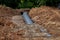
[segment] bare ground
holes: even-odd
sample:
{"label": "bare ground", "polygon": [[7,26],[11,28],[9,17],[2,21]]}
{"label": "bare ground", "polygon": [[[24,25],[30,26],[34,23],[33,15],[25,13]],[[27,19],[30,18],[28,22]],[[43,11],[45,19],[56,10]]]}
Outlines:
{"label": "bare ground", "polygon": [[[57,25],[60,25],[58,23],[59,22],[59,18],[58,17],[60,16],[57,17],[57,15],[53,12],[53,14],[52,14],[52,11],[51,14],[50,14],[50,10],[53,10],[53,8],[50,8],[50,7],[41,7],[42,8],[32,9],[32,11],[31,10],[29,15],[30,15],[30,16],[34,22],[32,25],[28,25],[24,21],[22,17],[20,14],[21,13],[21,10],[18,9],[16,10],[16,9],[12,9],[8,7],[5,7],[5,6],[0,6],[0,40],[59,40],[60,39],[60,33],[57,32],[60,32],[59,30],[57,29],[58,27]],[[58,21],[56,25],[51,25],[51,22],[48,20],[46,20],[52,18],[52,17],[55,17],[55,16],[58,18],[57,22]],[[46,29],[49,30],[48,32],[51,33],[52,36],[51,37],[47,37],[45,32],[42,32],[40,31],[41,28],[45,28],[44,30],[46,30]],[[41,16],[41,18],[39,18],[39,23],[35,17],[35,16],[38,16],[38,17]],[[44,21],[45,23],[49,22],[48,24],[49,24],[48,26],[47,24],[44,24]],[[54,10],[59,11],[58,9],[54,9]],[[47,16],[47,19],[44,16]],[[54,28],[56,26],[56,29]],[[52,31],[52,28],[53,28],[53,31]],[[53,14],[55,15],[53,16]],[[54,24],[53,22],[52,24]],[[50,25],[52,26],[50,27]],[[37,11],[38,10],[38,12]],[[40,12],[40,11],[42,11]],[[38,14],[38,13],[40,13]],[[58,14],[59,15],[59,13]],[[32,15],[34,15],[32,16]],[[51,15],[49,16],[49,15]],[[41,19],[43,19],[41,20]],[[58,31],[56,32],[56,31]],[[48,8],[48,9],[47,8]],[[40,10],[41,9],[41,10]],[[47,10],[46,10],[47,9]],[[49,10],[49,11],[48,11]],[[44,11],[44,12],[43,12]],[[41,12],[42,12],[42,13]],[[46,13],[45,13],[46,12]],[[40,14],[41,13],[41,14]],[[45,14],[44,13],[45,13]],[[49,13],[49,14],[48,13]],[[48,16],[47,15],[48,15]],[[56,19],[55,19],[56,20]],[[40,25],[39,25],[40,24]],[[53,33],[52,33],[53,32]]]}
{"label": "bare ground", "polygon": [[60,9],[50,7],[46,6],[42,6],[38,8],[32,8],[29,14],[31,18],[34,22],[39,24],[40,25],[41,25],[48,30],[48,32],[52,34],[52,35],[59,36],[60,36],[60,30],[59,32],[60,28]]}

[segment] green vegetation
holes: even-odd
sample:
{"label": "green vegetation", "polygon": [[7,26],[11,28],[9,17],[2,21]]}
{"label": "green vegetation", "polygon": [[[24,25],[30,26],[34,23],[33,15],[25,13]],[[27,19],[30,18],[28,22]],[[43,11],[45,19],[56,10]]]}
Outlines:
{"label": "green vegetation", "polygon": [[14,8],[27,8],[38,7],[42,5],[54,6],[58,6],[57,5],[60,1],[60,0],[0,0],[0,4],[8,6]]}
{"label": "green vegetation", "polygon": [[46,5],[46,0],[20,0],[19,6],[17,7],[24,8],[29,8],[34,7],[38,7],[42,5]]}

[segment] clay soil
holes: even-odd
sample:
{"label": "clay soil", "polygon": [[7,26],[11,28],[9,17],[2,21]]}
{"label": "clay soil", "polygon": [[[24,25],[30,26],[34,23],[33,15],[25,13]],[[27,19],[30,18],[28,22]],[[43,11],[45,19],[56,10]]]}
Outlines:
{"label": "clay soil", "polygon": [[[30,10],[29,14],[31,18],[31,19],[35,22],[31,25],[26,24],[21,14],[22,10],[23,11],[25,10],[18,9],[14,9],[4,6],[0,6],[0,40],[60,40],[60,30],[59,32],[60,28],[59,30],[60,25],[59,27],[60,21],[59,23],[60,19],[59,21],[60,15],[59,17],[60,13],[59,15],[60,10],[55,8],[54,9],[49,7],[45,7],[35,8],[31,9],[31,12]],[[51,35],[51,37],[47,37],[44,32],[41,32],[40,29],[43,28],[43,27],[48,30],[48,31]]]}

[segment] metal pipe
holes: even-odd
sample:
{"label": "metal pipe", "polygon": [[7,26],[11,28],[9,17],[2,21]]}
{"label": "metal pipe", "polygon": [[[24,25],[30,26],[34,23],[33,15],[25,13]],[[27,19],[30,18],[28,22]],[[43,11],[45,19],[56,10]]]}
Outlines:
{"label": "metal pipe", "polygon": [[27,24],[33,24],[32,20],[29,18],[31,17],[29,17],[27,12],[23,12],[23,16],[24,20]]}

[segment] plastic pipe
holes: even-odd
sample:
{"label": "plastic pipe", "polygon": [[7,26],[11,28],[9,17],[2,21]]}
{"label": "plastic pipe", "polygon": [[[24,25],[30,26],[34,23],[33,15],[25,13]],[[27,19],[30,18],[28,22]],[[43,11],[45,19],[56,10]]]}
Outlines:
{"label": "plastic pipe", "polygon": [[23,17],[26,23],[29,24],[33,24],[32,20],[29,18],[31,17],[29,17],[27,12],[23,12]]}

